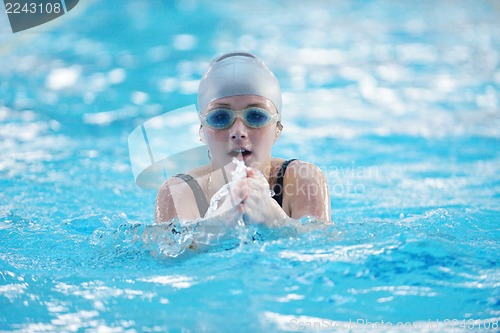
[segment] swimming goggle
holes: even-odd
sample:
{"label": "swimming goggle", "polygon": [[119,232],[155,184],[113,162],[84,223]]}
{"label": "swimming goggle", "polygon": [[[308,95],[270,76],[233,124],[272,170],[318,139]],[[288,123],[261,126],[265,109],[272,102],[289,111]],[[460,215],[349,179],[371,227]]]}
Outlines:
{"label": "swimming goggle", "polygon": [[238,111],[231,110],[233,109],[221,108],[215,109],[200,117],[202,124],[213,129],[220,130],[230,128],[238,116],[246,126],[253,128],[260,128],[269,124],[273,119],[278,117],[279,113],[271,114],[269,110],[257,107],[251,107]]}

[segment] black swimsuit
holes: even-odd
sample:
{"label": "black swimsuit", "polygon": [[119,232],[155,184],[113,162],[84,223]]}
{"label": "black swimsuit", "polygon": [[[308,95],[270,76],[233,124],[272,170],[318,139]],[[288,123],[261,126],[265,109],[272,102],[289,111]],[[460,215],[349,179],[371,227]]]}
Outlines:
{"label": "black swimsuit", "polygon": [[[179,174],[175,176],[183,180],[189,185],[195,197],[200,215],[202,218],[206,213],[209,207],[209,203],[201,187],[197,181],[191,176],[187,174]],[[274,192],[273,198],[275,199],[280,206],[282,206],[283,196],[284,191],[283,186],[283,181],[286,170],[289,164],[296,159],[291,159],[284,162],[278,172],[275,184],[274,184],[272,189]]]}

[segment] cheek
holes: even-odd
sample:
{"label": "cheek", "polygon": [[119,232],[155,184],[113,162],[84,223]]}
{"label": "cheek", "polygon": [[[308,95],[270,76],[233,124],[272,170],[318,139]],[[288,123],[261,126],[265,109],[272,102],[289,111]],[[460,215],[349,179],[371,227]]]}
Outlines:
{"label": "cheek", "polygon": [[216,158],[217,158],[221,157],[219,155],[224,153],[225,152],[228,140],[227,137],[227,133],[222,133],[226,131],[223,131],[206,130],[205,133],[206,142],[210,150],[212,155]]}
{"label": "cheek", "polygon": [[219,142],[225,141],[227,135],[224,135],[223,131],[217,131],[209,129],[205,130],[205,137],[208,145],[217,144],[215,143]]}
{"label": "cheek", "polygon": [[255,137],[252,141],[257,144],[257,145],[260,149],[258,150],[266,151],[271,149],[274,143],[275,139],[275,132],[271,130],[267,129],[266,130],[259,133]]}

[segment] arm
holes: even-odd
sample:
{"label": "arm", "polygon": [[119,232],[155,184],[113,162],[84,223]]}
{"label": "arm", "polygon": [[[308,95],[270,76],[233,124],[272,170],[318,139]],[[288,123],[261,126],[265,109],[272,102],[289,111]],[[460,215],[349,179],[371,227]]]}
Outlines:
{"label": "arm", "polygon": [[[155,209],[155,223],[166,224],[167,229],[177,238],[183,242],[187,242],[184,249],[188,248],[192,250],[203,251],[211,245],[217,245],[227,232],[234,229],[238,220],[241,220],[242,213],[240,205],[231,205],[229,200],[223,200],[224,204],[216,209],[211,216],[200,216],[197,204],[191,188],[181,179],[174,177],[163,184],[159,189],[156,200]],[[233,186],[232,197],[238,204],[242,199],[237,199],[242,190],[239,186]]]}
{"label": "arm", "polygon": [[171,178],[160,187],[156,198],[155,211],[155,222],[158,223],[170,221],[175,218],[188,221],[200,218],[195,199],[188,185],[181,179],[173,177]]}
{"label": "arm", "polygon": [[285,174],[284,183],[284,197],[283,206],[284,210],[288,212],[290,217],[295,219],[299,219],[305,216],[310,216],[322,221],[328,222],[331,220],[330,203],[330,194],[327,180],[323,172],[316,166],[307,162],[297,161],[293,161],[289,166]]}

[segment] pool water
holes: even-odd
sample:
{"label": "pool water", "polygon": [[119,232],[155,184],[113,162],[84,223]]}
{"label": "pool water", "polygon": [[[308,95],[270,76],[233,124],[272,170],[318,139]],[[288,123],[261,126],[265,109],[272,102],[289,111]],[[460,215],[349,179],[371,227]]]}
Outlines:
{"label": "pool water", "polygon": [[[0,20],[0,331],[29,332],[417,332],[496,332],[500,316],[500,270],[498,257],[500,234],[500,125],[499,100],[500,72],[500,6],[496,0],[453,0],[406,2],[391,0],[361,1],[201,1],[81,1],[75,9],[52,23],[18,34],[12,34],[3,12]],[[284,93],[283,134],[275,147],[274,156],[312,161],[327,174],[331,193],[332,225],[321,228],[306,218],[283,230],[246,230],[246,235],[261,234],[253,241],[237,232],[205,253],[183,258],[168,257],[181,244],[153,222],[155,192],[135,186],[126,141],[133,129],[152,117],[195,102],[197,82],[213,56],[234,49],[247,49],[261,56],[279,77]]]}

